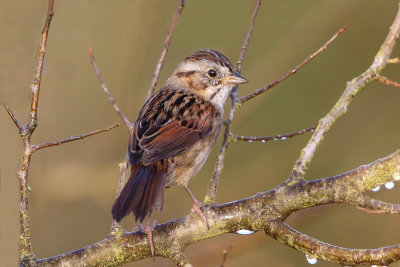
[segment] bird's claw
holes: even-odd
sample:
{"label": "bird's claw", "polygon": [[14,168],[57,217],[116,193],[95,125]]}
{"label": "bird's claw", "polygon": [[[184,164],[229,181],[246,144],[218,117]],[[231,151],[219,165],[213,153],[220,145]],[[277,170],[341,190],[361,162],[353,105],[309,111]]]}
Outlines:
{"label": "bird's claw", "polygon": [[153,261],[155,261],[154,254],[154,250],[153,233],[154,229],[157,224],[157,220],[154,220],[153,224],[151,226],[148,220],[144,226],[141,224],[139,224],[138,227],[147,237],[148,239],[150,251],[153,258]]}

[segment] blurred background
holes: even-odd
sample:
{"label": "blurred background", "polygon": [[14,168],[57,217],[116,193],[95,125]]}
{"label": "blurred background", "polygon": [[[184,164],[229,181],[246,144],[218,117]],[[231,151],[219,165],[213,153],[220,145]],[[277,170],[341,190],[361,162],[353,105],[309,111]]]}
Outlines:
{"label": "blurred background", "polygon": [[[296,74],[270,91],[245,104],[236,114],[232,127],[235,134],[257,136],[288,133],[312,126],[329,111],[343,91],[347,82],[367,69],[385,37],[396,13],[398,0],[336,0],[280,1],[263,1],[241,73],[251,82],[240,87],[239,95],[245,95],[281,76],[317,49],[344,25],[348,28],[328,49]],[[34,144],[60,139],[105,127],[120,121],[101,89],[94,71],[89,62],[87,47],[92,46],[105,81],[123,112],[134,122],[144,100],[171,20],[179,1],[108,0],[56,0],[55,13],[49,34],[39,105],[39,125],[33,137]],[[128,131],[121,127],[86,139],[39,151],[32,159],[29,182],[31,188],[30,213],[33,249],[37,257],[49,257],[73,250],[103,239],[109,232],[111,220],[110,209],[115,196],[119,174],[118,164],[124,157],[128,141]],[[338,120],[319,149],[306,176],[313,179],[335,175],[374,161],[395,151],[400,145],[399,101],[400,90],[374,81],[356,96],[345,115]],[[9,105],[22,124],[27,122],[30,101],[30,90],[38,45],[47,7],[46,0],[29,1],[0,1],[0,102]],[[159,89],[180,60],[199,49],[210,48],[220,51],[236,63],[250,20],[255,0],[187,1],[159,80]],[[274,188],[287,178],[296,160],[311,134],[307,134],[289,140],[263,143],[234,142],[229,146],[217,196],[218,203],[232,201]],[[351,248],[373,248],[400,243],[399,216],[366,214],[348,205],[329,205],[297,212],[289,217],[288,223],[300,231],[328,243]],[[260,233],[247,236],[229,234],[195,244],[187,248],[186,254],[195,266],[220,266],[223,249],[234,246],[228,257],[227,266],[309,266],[304,255]],[[19,216],[19,185],[16,175],[21,159],[22,147],[17,130],[4,109],[0,107],[0,240],[0,256],[3,266],[16,266],[18,257]],[[166,190],[164,211],[152,214],[152,218],[164,222],[189,213],[192,204],[184,189],[176,187]],[[214,167],[217,147],[204,166],[189,185],[199,200],[203,199]],[[399,189],[397,184],[393,190],[382,189],[370,196],[386,201],[399,202]],[[150,259],[125,266],[174,266],[169,260],[157,258],[155,263]],[[382,72],[387,77],[399,81],[400,65],[390,65]],[[132,230],[137,226],[129,216],[122,221],[127,230]],[[336,266],[335,264],[318,261],[317,266]],[[396,46],[393,56],[400,56],[400,45]]]}

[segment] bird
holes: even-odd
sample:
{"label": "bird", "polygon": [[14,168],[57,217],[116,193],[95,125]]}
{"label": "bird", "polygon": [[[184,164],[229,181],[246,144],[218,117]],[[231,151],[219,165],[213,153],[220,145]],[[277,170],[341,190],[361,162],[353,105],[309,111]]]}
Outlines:
{"label": "bird", "polygon": [[193,210],[198,213],[208,226],[208,221],[201,209],[201,204],[195,197],[188,187],[188,182],[202,167],[215,144],[221,129],[223,118],[224,104],[233,87],[248,82],[248,80],[235,71],[233,66],[229,59],[219,52],[209,49],[197,51],[182,60],[161,89],[149,98],[141,109],[130,135],[128,149],[129,161],[131,168],[130,176],[113,205],[111,211],[113,219],[119,222],[131,212],[136,220],[141,222],[155,210],[162,210],[164,201],[164,189],[176,185],[181,186],[187,191],[193,202]]}

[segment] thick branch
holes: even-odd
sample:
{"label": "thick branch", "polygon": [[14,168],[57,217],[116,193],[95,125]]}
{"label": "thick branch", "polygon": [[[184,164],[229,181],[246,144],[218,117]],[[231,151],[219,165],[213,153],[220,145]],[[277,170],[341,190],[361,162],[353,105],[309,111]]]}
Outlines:
{"label": "thick branch", "polygon": [[[400,258],[400,245],[372,250],[352,250],[341,248],[349,252],[339,254],[334,257],[324,250],[317,253],[315,249],[315,244],[323,244],[322,242],[303,235],[290,228],[285,227],[282,223],[290,214],[298,210],[328,203],[342,203],[356,190],[360,192],[372,189],[376,185],[391,181],[398,176],[400,180],[400,150],[392,155],[356,169],[336,176],[313,181],[304,181],[291,185],[285,183],[272,190],[230,203],[204,208],[204,212],[209,219],[211,229],[208,229],[199,216],[194,213],[160,225],[156,226],[153,235],[155,247],[155,255],[168,258],[175,262],[177,255],[183,260],[183,254],[179,254],[189,245],[202,240],[222,235],[226,233],[233,233],[240,229],[246,229],[266,232],[276,239],[283,241],[308,255],[314,256],[336,262],[344,262],[349,265],[370,260],[374,263],[387,264]],[[33,266],[97,266],[101,265],[114,266],[151,257],[147,236],[140,231],[136,231],[109,237],[101,241],[78,250],[54,257],[37,261]],[[381,253],[381,259],[370,255],[370,251]],[[284,240],[297,240],[294,244]],[[327,245],[331,248],[336,248],[335,246]]]}
{"label": "thick branch", "polygon": [[347,87],[342,95],[326,116],[321,119],[312,137],[306,147],[302,150],[299,158],[295,164],[291,173],[288,179],[303,179],[306,171],[307,170],[314,155],[319,145],[323,140],[327,132],[338,118],[346,112],[347,108],[354,96],[370,82],[376,79],[381,71],[387,64],[397,39],[398,39],[400,31],[400,3],[399,5],[399,9],[395,19],[385,40],[377,54],[371,66],[364,73],[347,83]]}

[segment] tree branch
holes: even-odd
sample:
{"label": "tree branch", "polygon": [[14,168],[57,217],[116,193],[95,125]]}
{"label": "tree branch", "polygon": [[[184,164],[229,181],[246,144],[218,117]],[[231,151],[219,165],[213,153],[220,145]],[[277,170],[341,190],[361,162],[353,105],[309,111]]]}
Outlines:
{"label": "tree branch", "polygon": [[[391,181],[396,177],[400,178],[400,150],[387,157],[343,174],[327,178],[311,181],[304,181],[291,185],[285,183],[272,190],[236,201],[204,208],[205,213],[210,222],[209,231],[200,217],[193,213],[156,226],[153,235],[156,256],[168,258],[177,263],[176,257],[183,260],[184,258],[181,252],[188,246],[199,241],[229,233],[234,233],[241,229],[248,229],[254,231],[261,231],[311,256],[335,262],[341,262],[351,265],[367,262],[384,265],[400,259],[400,245],[369,250],[360,250],[339,248],[308,237],[285,225],[283,221],[292,213],[298,210],[317,206],[329,203],[341,203],[356,190],[362,192],[369,190],[379,184]],[[140,231],[136,231],[114,236],[110,236],[101,241],[78,250],[63,254],[55,257],[39,260],[30,266],[115,266],[151,257],[147,236]],[[337,249],[342,253],[331,253],[328,249]],[[316,246],[324,245],[320,250],[316,250]],[[184,261],[180,266],[185,266],[188,262]],[[377,256],[378,251],[381,256]]]}
{"label": "tree branch", "polygon": [[172,21],[166,38],[164,42],[163,48],[153,76],[149,90],[148,89],[146,100],[149,99],[154,92],[158,79],[165,60],[166,55],[168,51],[171,40],[179,18],[185,5],[185,0],[179,0],[180,2],[178,8]]}
{"label": "tree branch", "polygon": [[19,129],[19,133],[23,140],[23,153],[22,162],[18,172],[18,176],[20,181],[20,248],[20,261],[24,261],[28,262],[33,261],[35,257],[32,251],[28,209],[29,193],[30,190],[28,184],[28,172],[33,151],[31,144],[31,136],[37,125],[37,114],[39,95],[42,73],[44,57],[45,57],[47,39],[51,21],[54,14],[53,8],[54,4],[54,0],[49,0],[47,14],[44,26],[42,31],[42,35],[37,60],[37,64],[34,73],[33,83],[31,86],[32,94],[31,105],[28,122],[26,126],[21,126],[9,108],[5,108]]}
{"label": "tree branch", "polygon": [[103,77],[95,61],[94,54],[92,49],[90,46],[88,47],[89,53],[90,61],[94,69],[99,80],[100,81],[101,87],[108,98],[109,101],[118,115],[123,121],[127,127],[129,131],[132,131],[133,127],[133,123],[131,123],[125,115],[120,109],[117,104],[114,98],[113,98],[106,85]]}
{"label": "tree branch", "polygon": [[312,54],[305,58],[302,63],[301,63],[295,67],[290,71],[271,83],[262,88],[258,89],[252,93],[246,96],[244,96],[238,99],[238,104],[240,105],[255,97],[260,94],[265,92],[275,86],[282,81],[294,74],[306,64],[309,62],[322,52],[326,50],[329,45],[345,30],[345,27],[342,27],[339,31],[334,34],[325,44]]}
{"label": "tree branch", "polygon": [[8,114],[13,121],[16,126],[17,126],[18,130],[21,130],[23,127],[19,122],[18,120],[12,111],[11,108],[5,105],[4,106],[4,107],[6,110]]}
{"label": "tree branch", "polygon": [[95,130],[91,132],[84,134],[73,136],[72,136],[68,138],[59,140],[52,142],[48,142],[38,145],[32,145],[33,151],[41,150],[39,149],[47,148],[52,146],[59,145],[69,142],[75,141],[76,140],[80,140],[90,136],[95,135],[100,133],[105,132],[119,126],[119,124],[117,123],[102,129]]}
{"label": "tree branch", "polygon": [[313,258],[319,258],[328,261],[338,263],[342,265],[359,265],[357,264],[368,265],[374,264],[383,265],[387,265],[400,259],[400,244],[392,246],[376,248],[377,249],[353,249],[334,246],[320,241],[315,238],[310,237],[295,230],[283,222],[279,221],[271,222],[271,227],[264,232],[283,243],[300,251]]}
{"label": "tree branch", "polygon": [[255,137],[251,136],[244,136],[236,135],[231,133],[230,136],[232,137],[233,141],[246,141],[248,142],[259,141],[264,143],[271,140],[277,141],[278,140],[285,140],[292,137],[314,131],[316,127],[315,126],[295,132],[287,134],[283,134],[272,136]]}
{"label": "tree branch", "polygon": [[[231,105],[225,129],[223,137],[223,141],[219,150],[218,155],[217,161],[214,169],[213,176],[210,181],[207,193],[203,202],[207,205],[214,204],[216,201],[216,195],[218,183],[223,167],[223,163],[225,155],[229,142],[229,135],[231,126],[236,108],[237,99],[238,95],[237,91],[239,86],[234,86],[231,93]],[[251,38],[254,27],[256,17],[261,4],[261,0],[257,0],[254,6],[252,14],[250,26],[247,33],[243,43],[237,64],[236,71],[240,73],[242,64],[249,42]]]}
{"label": "tree branch", "polygon": [[399,82],[395,82],[389,79],[388,78],[381,75],[377,75],[379,76],[377,77],[379,81],[385,84],[390,85],[397,87],[400,87],[400,83]]}
{"label": "tree branch", "polygon": [[[399,205],[384,202],[366,197],[363,193],[385,183],[400,180],[400,151],[370,164],[336,176],[306,182],[303,177],[318,146],[329,129],[337,118],[345,112],[352,98],[370,81],[378,78],[381,70],[389,63],[397,63],[398,59],[389,58],[400,31],[400,5],[399,11],[387,37],[369,69],[364,73],[347,84],[346,90],[333,109],[322,119],[309,143],[303,150],[288,180],[272,190],[257,194],[248,198],[220,205],[208,206],[203,209],[209,221],[209,228],[205,226],[201,218],[193,213],[166,223],[157,225],[153,233],[155,248],[154,255],[169,259],[180,266],[192,266],[183,253],[187,246],[202,240],[245,229],[264,232],[274,238],[312,257],[348,265],[363,264],[376,264],[385,265],[400,259],[400,245],[371,249],[349,249],[327,244],[298,232],[284,223],[286,218],[295,211],[330,203],[346,203],[372,212],[399,213]],[[18,173],[20,180],[21,196],[20,219],[21,227],[20,244],[21,248],[20,257],[20,266],[114,266],[151,257],[147,237],[142,231],[126,232],[118,225],[113,224],[112,231],[104,240],[74,251],[46,259],[38,259],[32,254],[28,213],[28,199],[29,195],[28,172],[31,158],[35,150],[83,138],[93,133],[86,134],[39,145],[31,145],[31,136],[37,125],[37,111],[41,78],[47,38],[53,11],[54,0],[49,0],[49,4],[46,21],[44,26],[32,88],[32,98],[29,121],[25,127],[20,124],[10,108],[5,108],[17,127],[23,140],[23,154],[22,163]],[[236,87],[231,94],[232,104],[216,168],[206,198],[206,203],[214,203],[218,181],[222,168],[225,152],[229,142],[230,127],[236,108],[242,103],[261,93],[260,89],[248,96],[238,99]],[[154,88],[174,29],[185,2],[181,0],[179,8],[171,25],[163,51],[155,72],[155,83],[148,95]],[[240,54],[237,68],[239,72],[254,26],[254,21],[262,0],[257,0],[252,15],[252,21]],[[271,84],[271,87],[293,74],[329,45],[344,29],[344,27],[322,47],[290,72]],[[102,76],[95,63],[93,53],[89,47],[91,61],[104,91],[118,113],[118,107],[106,87]],[[119,166],[121,171],[119,189],[122,185],[128,164]],[[120,110],[119,114],[130,130],[132,125]]]}
{"label": "tree branch", "polygon": [[381,71],[387,64],[397,39],[398,39],[400,31],[400,3],[399,5],[399,9],[392,25],[391,25],[389,33],[377,54],[371,66],[364,73],[347,83],[345,91],[327,115],[321,119],[314,133],[306,147],[301,151],[299,159],[297,160],[289,177],[289,180],[294,180],[303,179],[306,171],[307,170],[314,155],[319,145],[323,140],[327,132],[338,118],[346,112],[348,106],[355,95],[369,83],[377,78]]}

